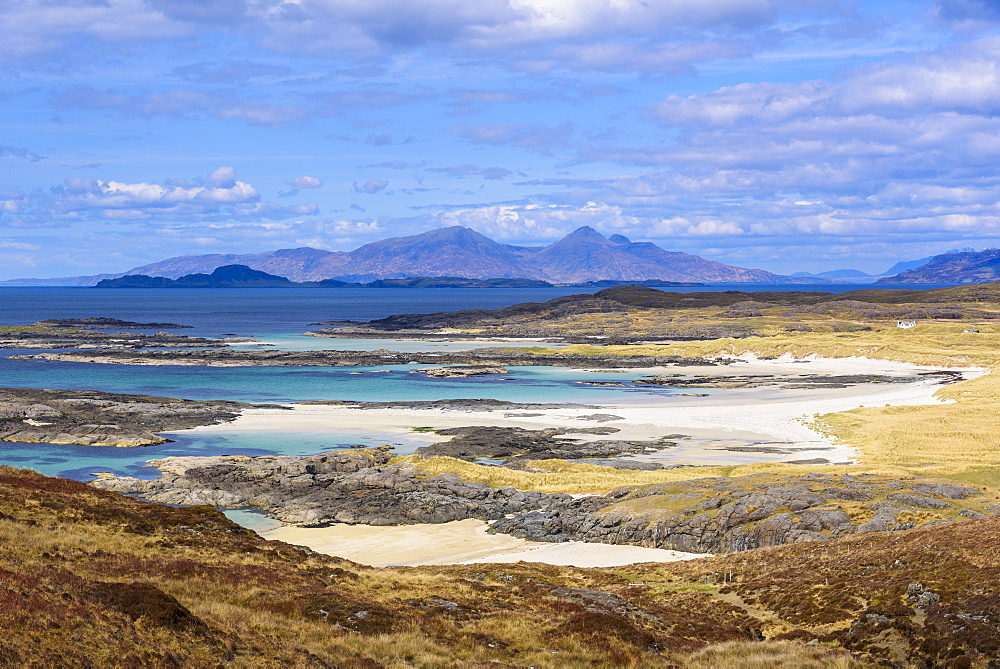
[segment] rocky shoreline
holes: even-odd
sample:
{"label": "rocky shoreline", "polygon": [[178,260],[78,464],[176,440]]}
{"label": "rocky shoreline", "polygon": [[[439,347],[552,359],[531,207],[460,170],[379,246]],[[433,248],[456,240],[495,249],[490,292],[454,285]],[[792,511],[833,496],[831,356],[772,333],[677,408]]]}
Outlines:
{"label": "rocky shoreline", "polygon": [[[96,446],[133,447],[164,443],[170,440],[154,433],[229,422],[236,419],[243,410],[258,405],[219,400],[201,402],[183,399],[82,390],[49,390],[14,388],[0,388],[0,441],[38,443],[72,444]],[[267,407],[280,408],[278,404]]]}
{"label": "rocky shoreline", "polygon": [[339,451],[307,457],[277,456],[224,456],[209,458],[169,458],[151,462],[160,468],[163,476],[153,481],[123,477],[102,477],[90,484],[104,490],[134,495],[162,503],[190,505],[209,504],[224,508],[256,507],[283,522],[315,526],[337,523],[384,525],[441,523],[469,518],[493,520],[515,513],[547,508],[571,500],[569,495],[516,490],[510,487],[492,488],[486,484],[462,481],[456,474],[445,474],[429,477],[410,465],[389,465],[392,455],[388,449],[361,449],[354,451]]}
{"label": "rocky shoreline", "polygon": [[[83,319],[55,319],[37,322],[23,326],[0,326],[0,348],[33,349],[99,348],[104,349],[139,349],[151,347],[168,348],[182,348],[186,347],[205,348],[225,347],[238,339],[211,339],[170,333],[166,329],[187,328],[191,326],[168,323],[140,323],[109,318],[87,318]],[[151,334],[136,332],[106,332],[93,329],[98,327],[127,330],[156,329],[162,330]],[[239,341],[252,341],[244,338],[238,338]]]}
{"label": "rocky shoreline", "polygon": [[548,542],[579,541],[643,546],[693,552],[727,553],[768,546],[811,541],[825,541],[855,533],[907,530],[928,524],[979,518],[1000,513],[1000,501],[984,499],[979,489],[924,480],[868,475],[807,474],[796,477],[754,476],[738,478],[715,478],[616,490],[608,494],[577,499],[553,509],[536,511],[499,520],[491,524],[491,531],[507,533],[520,538]]}
{"label": "rocky shoreline", "polygon": [[660,548],[699,553],[726,553],[791,543],[822,542],[857,533],[905,530],[935,524],[979,518],[1000,513],[1000,501],[985,498],[981,489],[912,478],[859,474],[758,475],[738,478],[706,478],[674,483],[621,488],[604,495],[574,497],[565,494],[524,491],[463,480],[456,474],[428,475],[420,471],[420,460],[393,465],[391,449],[384,447],[325,453],[309,457],[261,456],[178,457],[151,461],[162,473],[155,481],[105,475],[90,483],[95,487],[169,504],[209,504],[224,508],[256,508],[281,521],[313,527],[337,523],[380,525],[440,523],[471,518],[493,521],[489,530],[540,542],[579,541]]}
{"label": "rocky shoreline", "polygon": [[[672,355],[657,356],[645,355],[585,355],[560,352],[556,350],[535,354],[514,348],[497,347],[455,352],[429,353],[410,353],[379,349],[371,351],[300,351],[205,349],[179,350],[97,350],[85,352],[47,353],[10,356],[17,359],[136,365],[181,365],[230,367],[253,366],[319,366],[342,367],[415,364],[434,365],[463,365],[481,369],[492,368],[499,369],[506,365],[533,366],[561,366],[579,368],[607,367],[612,368],[642,368],[668,365],[713,366],[729,362],[703,358]],[[487,373],[503,373],[498,370]]]}
{"label": "rocky shoreline", "polygon": [[[579,440],[564,435],[573,434],[608,435],[620,432],[618,428],[607,426],[530,430],[517,427],[467,426],[433,430],[436,434],[452,437],[449,441],[416,448],[415,455],[426,458],[442,456],[471,461],[483,458],[503,461],[502,466],[517,469],[529,468],[532,460],[565,459],[598,459],[607,466],[617,467],[616,455],[651,453],[675,447],[677,439],[685,435],[669,435],[655,440]],[[622,460],[623,468],[662,469],[662,465],[655,463],[639,463]]]}

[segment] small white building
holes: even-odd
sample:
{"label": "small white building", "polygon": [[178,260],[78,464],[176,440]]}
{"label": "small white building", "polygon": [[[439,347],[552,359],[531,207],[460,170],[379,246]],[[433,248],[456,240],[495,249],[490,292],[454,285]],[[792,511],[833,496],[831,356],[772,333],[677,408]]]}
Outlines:
{"label": "small white building", "polygon": [[914,327],[916,325],[916,321],[898,321],[896,327],[906,329]]}

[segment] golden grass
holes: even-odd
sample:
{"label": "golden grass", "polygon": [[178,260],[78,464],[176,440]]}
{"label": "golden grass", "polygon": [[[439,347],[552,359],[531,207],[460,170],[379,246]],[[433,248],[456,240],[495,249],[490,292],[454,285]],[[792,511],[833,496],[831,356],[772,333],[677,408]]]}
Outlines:
{"label": "golden grass", "polygon": [[521,490],[536,490],[544,492],[561,492],[573,494],[602,494],[619,487],[671,483],[711,477],[732,478],[764,473],[779,475],[818,471],[835,474],[865,472],[899,475],[909,473],[899,468],[883,467],[877,469],[854,466],[826,466],[822,467],[766,463],[713,467],[686,467],[666,470],[648,471],[623,470],[557,459],[532,461],[532,467],[538,471],[524,471],[478,464],[443,456],[422,459],[418,456],[400,456],[393,463],[413,463],[419,471],[432,475],[454,472],[466,480],[485,483],[495,487],[511,486]]}
{"label": "golden grass", "polygon": [[819,429],[859,449],[863,463],[901,467],[920,473],[991,486],[1000,486],[1000,375],[993,371],[982,377],[943,388],[938,395],[952,403],[932,405],[862,408],[818,417],[816,425]]}
{"label": "golden grass", "polygon": [[[768,337],[727,338],[666,344],[609,346],[569,345],[558,351],[583,355],[602,355],[703,356],[756,354],[763,356],[791,355],[797,357],[813,355],[835,358],[857,356],[927,365],[958,366],[990,366],[1000,363],[1000,325],[995,321],[928,321],[910,329],[898,329],[894,323],[871,324],[872,330],[852,332],[785,332]],[[964,329],[979,329],[980,333],[963,333]],[[555,353],[553,349],[545,349],[544,353]]]}
{"label": "golden grass", "polygon": [[837,651],[821,645],[809,645],[800,642],[784,641],[768,641],[766,642],[730,642],[711,645],[684,658],[680,663],[688,669],[770,669],[774,668],[803,669],[848,669],[864,666],[845,652]]}
{"label": "golden grass", "polygon": [[[937,394],[949,404],[858,409],[819,417],[814,427],[859,449],[861,464],[853,467],[809,466],[808,470],[829,473],[875,473],[928,476],[1000,488],[1000,375],[991,373],[979,378],[943,387]],[[572,345],[558,350],[564,353],[587,355],[713,356],[726,355],[853,357],[857,356],[941,367],[993,367],[1000,364],[1000,324],[995,321],[927,321],[911,329],[898,329],[894,323],[871,324],[873,330],[856,332],[787,332],[770,337],[754,337],[649,345],[608,346]],[[431,474],[456,473],[469,480],[548,492],[603,493],[618,487],[673,482],[714,476],[733,477],[757,473],[794,474],[804,472],[803,466],[768,463],[727,467],[698,467],[649,472],[614,470],[605,467],[555,460],[532,463],[540,472],[525,472],[478,465],[449,458],[433,458],[421,461],[418,468]],[[530,353],[552,354],[557,351],[533,346]],[[963,329],[979,329],[978,333],[963,333]],[[416,461],[410,456],[396,461]]]}

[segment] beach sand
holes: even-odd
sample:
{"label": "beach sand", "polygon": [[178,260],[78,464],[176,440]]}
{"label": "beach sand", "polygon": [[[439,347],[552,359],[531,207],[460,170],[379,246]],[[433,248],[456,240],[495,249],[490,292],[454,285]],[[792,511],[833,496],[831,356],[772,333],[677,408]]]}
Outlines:
{"label": "beach sand", "polygon": [[[572,408],[488,411],[432,408],[420,409],[395,407],[366,409],[349,406],[295,405],[290,409],[250,409],[231,423],[193,428],[202,433],[262,432],[274,434],[278,438],[300,432],[333,432],[357,436],[358,440],[393,442],[403,445],[397,452],[411,452],[414,447],[448,439],[429,432],[413,432],[414,426],[441,428],[475,425],[519,427],[534,430],[563,427],[574,428],[602,425],[619,428],[613,439],[652,440],[672,433],[691,436],[676,448],[636,458],[670,464],[703,465],[740,464],[822,458],[833,463],[854,462],[853,450],[810,429],[806,424],[815,415],[868,406],[930,404],[942,401],[933,395],[941,387],[935,379],[900,384],[860,384],[845,388],[780,390],[764,388],[726,390],[703,397],[622,393],[621,401],[600,403],[600,409]],[[791,360],[788,356],[774,360],[756,360],[715,367],[667,367],[629,371],[630,378],[656,373],[697,374],[711,376],[788,373],[909,375],[933,369],[908,364],[859,358]],[[595,413],[614,414],[622,419],[597,423],[586,418]],[[765,452],[732,451],[748,446],[763,446]],[[604,439],[608,436],[572,435],[581,439]],[[980,374],[981,370],[963,370],[967,378]],[[769,447],[781,452],[766,452]]]}
{"label": "beach sand", "polygon": [[[233,423],[195,428],[203,432],[264,431],[287,437],[298,431],[356,432],[363,436],[382,435],[389,441],[431,443],[445,439],[431,433],[413,433],[413,426],[448,427],[474,425],[510,426],[531,429],[609,425],[621,429],[611,438],[649,440],[672,434],[690,435],[676,448],[634,457],[666,464],[713,465],[817,459],[835,463],[853,463],[852,449],[810,429],[807,424],[815,415],[867,406],[931,404],[941,402],[934,394],[941,386],[933,379],[901,384],[861,384],[845,388],[778,390],[764,388],[730,390],[705,397],[632,395],[614,403],[602,403],[600,410],[576,408],[484,411],[396,408],[362,409],[342,406],[296,405],[291,411],[262,409],[248,410]],[[386,527],[336,525],[324,528],[284,527],[262,533],[265,537],[308,546],[314,550],[377,566],[524,560],[580,566],[609,566],[644,561],[666,561],[699,556],[655,549],[597,544],[538,544],[503,535],[486,535],[484,521],[464,520],[446,524]],[[648,373],[700,374],[713,376],[786,373],[910,375],[935,368],[860,358],[791,360],[788,356],[774,360],[747,358],[730,366],[628,370],[635,378]],[[584,417],[596,413],[610,413],[622,419],[598,424]],[[967,379],[982,374],[982,369],[962,370]],[[745,451],[747,446],[761,447],[764,452]],[[600,436],[573,435],[582,438],[609,438]]]}
{"label": "beach sand", "polygon": [[265,538],[308,547],[314,551],[373,566],[404,566],[509,562],[521,561],[583,567],[610,567],[642,562],[663,562],[704,557],[703,555],[660,549],[578,542],[554,544],[528,541],[502,534],[491,535],[486,533],[487,522],[468,519],[440,524],[379,527],[360,525],[337,525],[321,528],[287,526],[260,533]]}

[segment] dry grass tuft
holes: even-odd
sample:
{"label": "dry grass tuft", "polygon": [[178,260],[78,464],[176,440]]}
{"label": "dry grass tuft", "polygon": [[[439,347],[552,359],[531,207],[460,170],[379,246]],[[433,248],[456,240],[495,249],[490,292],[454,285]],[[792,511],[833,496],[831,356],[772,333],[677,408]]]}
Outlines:
{"label": "dry grass tuft", "polygon": [[680,664],[687,669],[772,669],[776,668],[797,669],[852,669],[864,666],[848,653],[834,650],[822,645],[810,645],[802,642],[782,641],[742,642],[738,641],[712,645],[685,657]]}

